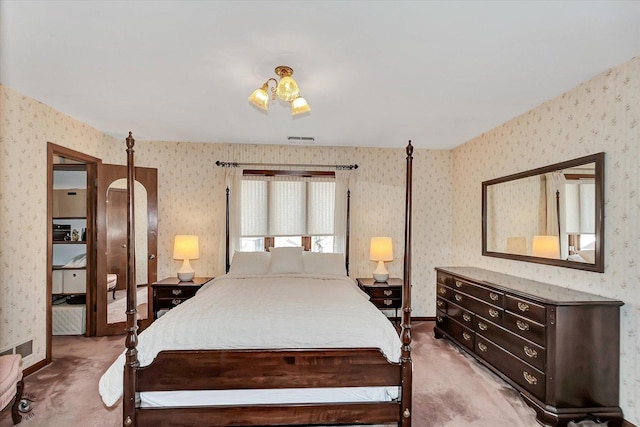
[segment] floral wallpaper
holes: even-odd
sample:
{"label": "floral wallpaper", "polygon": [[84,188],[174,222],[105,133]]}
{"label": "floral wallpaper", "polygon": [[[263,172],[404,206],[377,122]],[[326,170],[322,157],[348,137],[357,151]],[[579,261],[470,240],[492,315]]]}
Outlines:
{"label": "floral wallpaper", "polygon": [[[640,322],[640,197],[640,56],[608,71],[498,127],[485,133],[452,151],[452,222],[451,263],[457,265],[471,265],[593,293],[624,301],[621,311],[621,348],[620,403],[626,420],[638,425],[640,421],[640,342],[638,335]],[[487,180],[599,152],[605,152],[605,270],[603,274],[481,256],[481,182]]]}
{"label": "floral wallpaper", "polygon": [[[387,264],[392,277],[402,277],[403,261],[406,141],[397,141],[398,148],[386,149],[334,147],[257,145],[150,141],[135,141],[135,165],[158,168],[158,278],[174,276],[182,261],[172,259],[173,239],[176,234],[195,234],[199,235],[201,258],[190,262],[199,276],[215,276],[224,273],[224,245],[225,207],[224,170],[214,164],[216,160],[244,162],[358,164],[360,168],[352,175],[351,194],[351,235],[350,268],[352,277],[370,277],[376,264],[368,259],[370,236],[385,235],[393,238],[395,260]],[[46,231],[47,223],[46,210],[47,190],[46,147],[48,141],[100,158],[104,163],[121,164],[126,163],[125,142],[104,135],[92,128],[43,104],[0,85],[0,161],[2,180],[0,187],[1,211],[0,266],[0,351],[32,339],[34,343],[33,354],[25,359],[25,368],[44,359],[46,350]],[[435,279],[433,267],[448,263],[448,250],[451,238],[450,199],[450,151],[414,150],[413,219],[413,316],[427,316],[435,312],[432,290]]]}
{"label": "floral wallpaper", "polygon": [[[435,265],[472,265],[624,300],[621,317],[621,350],[620,401],[626,420],[640,425],[640,363],[640,295],[637,291],[640,275],[640,58],[635,58],[452,150],[414,150],[412,276],[413,316],[435,315]],[[137,141],[135,147],[136,165],[158,168],[158,278],[173,276],[181,263],[171,258],[174,234],[196,234],[200,236],[201,258],[191,262],[198,275],[218,275],[224,272],[224,171],[215,165],[216,160],[245,162],[294,163],[358,163],[360,167],[352,176],[351,277],[370,277],[375,264],[368,260],[369,237],[380,235],[393,237],[395,259],[387,265],[392,276],[402,276],[403,254],[406,140],[399,140],[393,149],[342,147],[289,146],[153,141]],[[125,164],[125,141],[119,141],[41,103],[0,84],[0,350],[33,339],[33,354],[25,359],[25,368],[45,359],[46,319],[46,146],[47,140],[102,159],[104,163]],[[481,256],[481,181],[602,151],[606,152],[605,229],[605,274],[601,274]]]}

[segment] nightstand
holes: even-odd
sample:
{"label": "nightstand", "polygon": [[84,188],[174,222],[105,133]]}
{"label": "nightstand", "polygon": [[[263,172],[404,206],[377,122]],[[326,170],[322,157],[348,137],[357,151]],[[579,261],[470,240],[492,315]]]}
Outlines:
{"label": "nightstand", "polygon": [[176,277],[171,277],[152,283],[153,301],[153,310],[154,320],[157,319],[158,311],[170,309],[180,304],[186,300],[194,296],[201,286],[213,279],[213,277],[195,277],[190,281],[181,281]]}
{"label": "nightstand", "polygon": [[398,309],[402,307],[402,293],[403,281],[399,278],[390,278],[385,282],[375,282],[373,278],[357,278],[356,280],[359,287],[370,296],[370,301],[377,307],[382,310],[391,309],[395,309],[395,316],[398,320]]}

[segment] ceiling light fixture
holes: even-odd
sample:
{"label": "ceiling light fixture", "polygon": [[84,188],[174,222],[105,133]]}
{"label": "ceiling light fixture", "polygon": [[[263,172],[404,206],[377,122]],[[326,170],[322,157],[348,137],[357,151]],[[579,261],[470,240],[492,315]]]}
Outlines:
{"label": "ceiling light fixture", "polygon": [[[248,98],[251,103],[257,107],[264,110],[268,110],[269,106],[269,99],[275,100],[276,95],[281,99],[291,104],[291,114],[294,115],[305,113],[311,110],[309,105],[305,99],[300,96],[300,90],[295,80],[291,77],[293,73],[293,68],[286,66],[279,66],[275,68],[275,72],[280,78],[280,83],[274,78],[270,78],[263,84],[261,88],[256,89]],[[275,86],[269,88],[269,82],[273,82]],[[268,92],[271,89],[271,97]]]}

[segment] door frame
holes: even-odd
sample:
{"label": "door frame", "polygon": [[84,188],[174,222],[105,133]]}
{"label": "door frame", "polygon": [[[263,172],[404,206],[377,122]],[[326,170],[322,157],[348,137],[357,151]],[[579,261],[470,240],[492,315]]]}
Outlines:
{"label": "door frame", "polygon": [[86,278],[87,283],[86,292],[86,329],[85,336],[94,336],[96,331],[95,316],[95,288],[90,284],[95,283],[97,269],[96,220],[96,184],[98,165],[102,163],[101,159],[86,154],[51,142],[47,142],[47,241],[46,306],[46,365],[52,361],[52,300],[53,239],[53,192],[54,176],[53,172],[54,162],[54,157],[58,156],[68,158],[85,165],[87,174],[86,193],[87,201],[86,205],[87,237],[86,245],[87,253]]}
{"label": "door frame", "polygon": [[[96,219],[97,253],[104,258],[104,262],[97,262],[97,284],[95,322],[97,336],[126,334],[126,322],[107,324],[107,312],[106,308],[108,296],[106,289],[107,270],[106,265],[107,240],[106,221],[106,190],[112,181],[121,178],[127,178],[127,167],[123,165],[117,165],[101,163],[97,173],[98,177],[96,191]],[[147,303],[147,319],[138,320],[139,333],[153,322],[152,290],[150,285],[157,281],[157,251],[158,219],[157,188],[157,168],[135,167],[135,180],[144,185],[147,192],[147,284],[148,288]]]}

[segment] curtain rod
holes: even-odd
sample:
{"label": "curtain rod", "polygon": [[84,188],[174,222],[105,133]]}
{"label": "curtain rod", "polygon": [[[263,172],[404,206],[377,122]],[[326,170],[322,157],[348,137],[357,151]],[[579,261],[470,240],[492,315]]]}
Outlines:
{"label": "curtain rod", "polygon": [[252,163],[230,162],[222,162],[224,161],[216,161],[216,165],[222,167],[228,167],[251,166],[276,166],[314,168],[320,167],[325,168],[334,168],[337,170],[354,170],[359,168],[357,164],[348,165],[344,165],[316,164],[297,164],[275,163]]}

